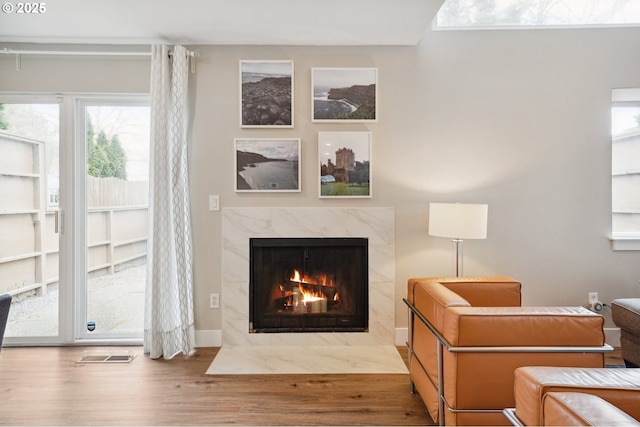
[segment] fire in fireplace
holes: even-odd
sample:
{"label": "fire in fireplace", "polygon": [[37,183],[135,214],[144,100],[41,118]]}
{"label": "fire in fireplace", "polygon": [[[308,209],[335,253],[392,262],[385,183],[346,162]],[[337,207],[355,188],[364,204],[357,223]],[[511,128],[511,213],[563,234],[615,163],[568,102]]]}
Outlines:
{"label": "fire in fireplace", "polygon": [[250,246],[250,332],[362,332],[368,330],[368,240],[364,238],[251,238]]}

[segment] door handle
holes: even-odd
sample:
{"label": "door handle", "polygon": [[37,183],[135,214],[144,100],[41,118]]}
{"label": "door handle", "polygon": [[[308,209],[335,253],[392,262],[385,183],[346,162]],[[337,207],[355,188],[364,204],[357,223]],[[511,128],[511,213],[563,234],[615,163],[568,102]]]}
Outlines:
{"label": "door handle", "polygon": [[64,212],[56,209],[54,219],[54,232],[57,234],[64,234]]}

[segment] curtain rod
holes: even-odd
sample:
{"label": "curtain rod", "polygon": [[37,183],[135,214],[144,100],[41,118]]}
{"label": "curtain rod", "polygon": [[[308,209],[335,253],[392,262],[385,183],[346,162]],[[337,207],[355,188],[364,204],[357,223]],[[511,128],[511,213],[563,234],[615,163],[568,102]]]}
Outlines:
{"label": "curtain rod", "polygon": [[65,56],[63,55],[76,56],[151,56],[151,52],[124,52],[102,51],[47,51],[25,50],[17,50],[6,48],[4,48],[0,53],[9,54],[20,55],[24,54],[29,55],[58,55]]}
{"label": "curtain rod", "polygon": [[[19,72],[21,67],[20,55],[48,55],[71,56],[139,56],[137,57],[146,56],[151,57],[151,52],[146,52],[122,51],[118,52],[114,51],[50,51],[24,50],[16,50],[8,48],[3,48],[0,52],[9,55],[16,55],[16,68]],[[195,66],[194,59],[198,56],[197,52],[191,51],[187,51],[186,54],[190,59],[192,72],[195,72]],[[169,55],[174,54],[170,50]]]}

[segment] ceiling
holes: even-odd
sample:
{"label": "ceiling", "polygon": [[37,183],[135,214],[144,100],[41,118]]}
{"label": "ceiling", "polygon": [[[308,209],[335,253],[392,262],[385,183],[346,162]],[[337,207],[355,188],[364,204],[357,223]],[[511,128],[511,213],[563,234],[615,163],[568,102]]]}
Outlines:
{"label": "ceiling", "polygon": [[31,43],[115,44],[132,45],[161,43],[193,45],[197,44],[240,45],[414,45],[419,42],[444,0],[165,0],[57,0],[46,3],[46,12],[37,14],[0,13],[0,42]]}

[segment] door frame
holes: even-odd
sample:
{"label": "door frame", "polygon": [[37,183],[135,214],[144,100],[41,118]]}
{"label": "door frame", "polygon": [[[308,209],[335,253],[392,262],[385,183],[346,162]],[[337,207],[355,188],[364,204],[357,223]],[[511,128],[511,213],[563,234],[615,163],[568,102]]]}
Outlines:
{"label": "door frame", "polygon": [[60,185],[59,216],[58,336],[44,336],[4,337],[3,344],[7,346],[89,345],[142,345],[143,330],[135,334],[124,334],[118,337],[111,337],[107,334],[88,334],[86,330],[86,316],[87,244],[86,187],[86,128],[82,126],[80,106],[95,105],[150,105],[149,94],[56,93],[40,93],[0,92],[0,103],[31,104],[60,104],[59,117],[59,149]]}

